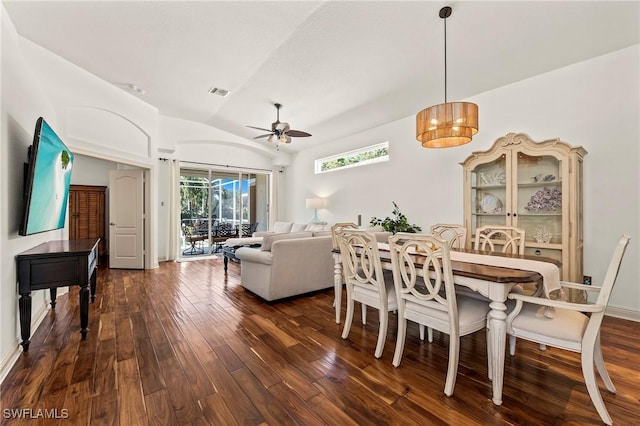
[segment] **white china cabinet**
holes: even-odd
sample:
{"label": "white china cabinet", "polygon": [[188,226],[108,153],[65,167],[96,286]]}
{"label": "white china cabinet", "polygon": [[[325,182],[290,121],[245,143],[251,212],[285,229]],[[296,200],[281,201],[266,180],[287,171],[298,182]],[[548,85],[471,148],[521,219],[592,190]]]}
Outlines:
{"label": "white china cabinet", "polygon": [[[557,139],[535,142],[525,133],[510,133],[498,139],[488,151],[474,152],[462,164],[464,171],[464,224],[469,233],[466,240],[468,248],[472,247],[476,228],[483,226],[513,226],[526,230],[526,254],[548,257],[562,261],[561,276],[563,280],[582,283],[583,279],[583,238],[582,189],[583,159],[587,152],[581,147],[575,147]],[[571,295],[572,301],[581,296]]]}

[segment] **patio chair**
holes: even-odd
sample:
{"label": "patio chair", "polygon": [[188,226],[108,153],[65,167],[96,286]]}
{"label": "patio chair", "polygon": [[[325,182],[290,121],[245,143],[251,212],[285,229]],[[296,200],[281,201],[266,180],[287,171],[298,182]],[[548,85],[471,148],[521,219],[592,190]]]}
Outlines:
{"label": "patio chair", "polygon": [[237,237],[237,232],[236,227],[229,222],[220,222],[216,227],[212,228],[211,239],[211,243],[213,248],[212,252],[217,252],[221,249],[222,245],[227,239]]}

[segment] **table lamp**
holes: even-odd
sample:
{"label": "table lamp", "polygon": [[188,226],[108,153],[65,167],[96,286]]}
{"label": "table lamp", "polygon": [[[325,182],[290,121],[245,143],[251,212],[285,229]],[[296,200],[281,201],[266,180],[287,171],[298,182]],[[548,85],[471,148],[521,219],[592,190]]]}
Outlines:
{"label": "table lamp", "polygon": [[307,198],[306,201],[306,208],[313,209],[314,209],[314,215],[312,220],[311,223],[322,223],[319,219],[317,213],[317,209],[325,207],[325,201],[327,200],[320,198]]}

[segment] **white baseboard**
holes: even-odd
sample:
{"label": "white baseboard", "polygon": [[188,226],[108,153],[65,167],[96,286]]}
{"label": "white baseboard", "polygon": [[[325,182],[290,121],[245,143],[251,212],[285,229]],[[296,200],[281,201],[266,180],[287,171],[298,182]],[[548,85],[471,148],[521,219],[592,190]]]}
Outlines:
{"label": "white baseboard", "polygon": [[[14,349],[7,354],[0,362],[0,384],[2,384],[8,374],[22,353],[21,338],[17,337]],[[32,313],[31,329],[32,335],[44,319],[50,309],[50,305],[48,301],[45,301],[35,313],[35,315]]]}
{"label": "white baseboard", "polygon": [[18,340],[15,348],[11,351],[0,361],[0,384],[2,384],[4,380],[15,363],[18,359],[22,352],[22,350],[19,344]]}
{"label": "white baseboard", "polygon": [[631,321],[640,322],[640,311],[633,310],[608,306],[605,312],[606,315]]}

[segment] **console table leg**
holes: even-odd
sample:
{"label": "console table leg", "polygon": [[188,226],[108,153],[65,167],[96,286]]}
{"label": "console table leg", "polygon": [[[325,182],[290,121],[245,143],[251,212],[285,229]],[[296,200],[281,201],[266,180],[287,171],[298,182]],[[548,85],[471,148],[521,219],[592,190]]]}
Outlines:
{"label": "console table leg", "polygon": [[21,335],[22,340],[21,344],[23,348],[23,352],[27,352],[29,348],[30,342],[31,313],[32,307],[32,299],[29,293],[25,293],[20,295],[19,302],[20,321]]}
{"label": "console table leg", "polygon": [[94,303],[96,296],[97,273],[97,267],[93,272],[90,278],[91,299],[91,303]]}
{"label": "console table leg", "polygon": [[79,295],[79,303],[80,313],[81,329],[82,339],[85,340],[88,330],[89,303],[90,290],[88,285],[87,285],[80,288]]}
{"label": "console table leg", "polygon": [[224,271],[227,272],[228,266],[228,260],[229,260],[227,256],[225,255],[223,255]]}
{"label": "console table leg", "polygon": [[51,289],[50,287],[50,296],[51,300],[50,304],[53,310],[55,308],[57,296],[57,289],[56,287],[52,287]]}

